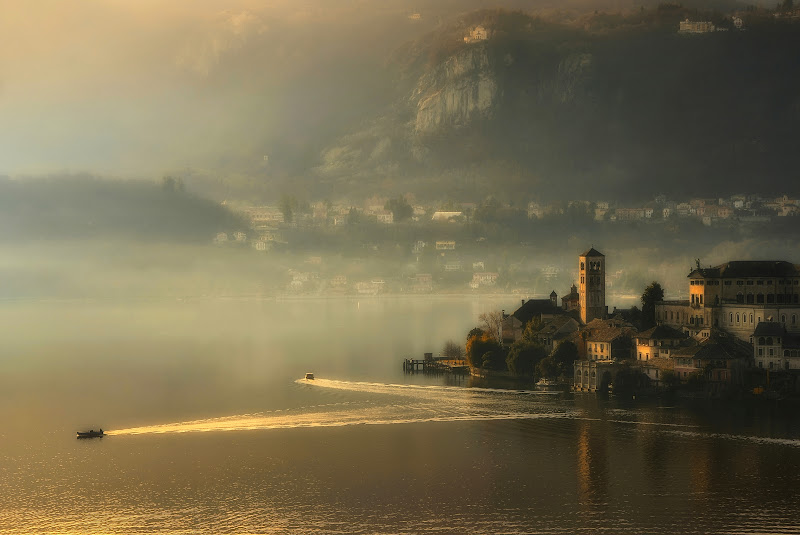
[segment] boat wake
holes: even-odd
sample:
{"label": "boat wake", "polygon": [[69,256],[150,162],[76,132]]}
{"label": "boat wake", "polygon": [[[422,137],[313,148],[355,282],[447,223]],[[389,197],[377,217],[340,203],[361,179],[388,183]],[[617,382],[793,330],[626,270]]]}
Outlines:
{"label": "boat wake", "polygon": [[551,393],[531,390],[513,390],[359,382],[318,379],[313,380],[299,379],[296,383],[315,387],[373,394],[362,399],[314,405],[297,408],[144,426],[108,431],[104,434],[114,436],[157,434],[337,427],[363,425],[412,424],[434,422],[468,422],[514,420],[547,420],[580,421],[630,427],[705,440],[710,439],[800,447],[800,440],[715,433],[693,424],[645,421],[636,411],[608,411],[605,418],[594,417],[568,403],[557,402]]}

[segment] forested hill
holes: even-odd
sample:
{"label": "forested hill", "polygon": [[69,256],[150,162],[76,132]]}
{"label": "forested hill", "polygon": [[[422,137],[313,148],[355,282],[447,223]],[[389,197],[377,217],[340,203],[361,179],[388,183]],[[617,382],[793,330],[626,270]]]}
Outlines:
{"label": "forested hill", "polygon": [[[677,196],[726,194],[754,191],[784,192],[797,174],[796,154],[800,135],[800,25],[756,9],[742,13],[745,30],[736,30],[729,15],[693,10],[675,5],[665,5],[624,16],[597,13],[566,23],[546,21],[521,12],[489,11],[474,12],[399,50],[388,63],[386,75],[395,76],[397,92],[374,119],[329,143],[308,175],[309,185],[320,194],[397,193],[479,199],[489,195],[515,200],[556,198],[641,199],[660,193]],[[713,21],[722,31],[693,35],[678,35],[678,22],[684,19]],[[480,24],[489,31],[489,40],[468,43],[462,38]]]}
{"label": "forested hill", "polygon": [[185,192],[180,181],[167,178],[162,182],[104,180],[86,175],[12,180],[0,176],[0,240],[10,242],[37,240],[49,241],[90,238],[116,239],[121,238],[163,242],[210,242],[218,231],[229,232],[246,228],[246,223],[218,203],[197,197]]}

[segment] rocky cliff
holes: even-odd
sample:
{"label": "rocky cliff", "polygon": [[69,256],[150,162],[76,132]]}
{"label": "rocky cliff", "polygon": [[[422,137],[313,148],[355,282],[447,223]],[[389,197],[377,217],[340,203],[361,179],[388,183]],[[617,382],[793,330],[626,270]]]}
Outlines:
{"label": "rocky cliff", "polygon": [[415,109],[414,131],[416,135],[434,134],[442,129],[468,125],[473,118],[490,116],[498,95],[498,86],[488,52],[486,42],[468,45],[420,77],[411,99],[411,104]]}

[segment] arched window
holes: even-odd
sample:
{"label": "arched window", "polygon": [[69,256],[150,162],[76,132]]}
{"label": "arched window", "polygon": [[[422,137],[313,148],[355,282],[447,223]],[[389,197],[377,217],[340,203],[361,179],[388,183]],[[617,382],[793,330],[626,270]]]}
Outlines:
{"label": "arched window", "polygon": [[775,294],[767,294],[767,303],[774,303],[775,301]]}
{"label": "arched window", "polygon": [[781,317],[781,321],[784,325],[786,322],[786,318],[785,314],[782,314]]}
{"label": "arched window", "polygon": [[744,303],[744,296],[740,291],[738,294],[737,292],[737,298],[736,296],[737,303]]}
{"label": "arched window", "polygon": [[593,378],[596,377],[596,373],[594,370],[591,374],[592,379]]}
{"label": "arched window", "polygon": [[758,341],[758,344],[761,345],[765,345],[765,339],[764,337],[760,337]]}
{"label": "arched window", "polygon": [[746,302],[749,304],[753,304],[754,302],[754,294],[751,293],[747,295],[747,297]]}
{"label": "arched window", "polygon": [[790,354],[789,350],[784,350],[784,357],[789,357],[790,355]]}
{"label": "arched window", "polygon": [[740,323],[740,317],[739,313],[736,313],[736,322],[737,324]]}
{"label": "arched window", "polygon": [[756,302],[760,304],[763,304],[764,302],[764,294],[759,293],[756,297]]}
{"label": "arched window", "polygon": [[753,321],[753,315],[751,312],[750,317],[750,322],[752,325]]}
{"label": "arched window", "polygon": [[729,323],[733,323],[733,313],[730,313]]}
{"label": "arched window", "polygon": [[767,337],[766,340],[766,345],[773,345],[773,341],[772,337]]}
{"label": "arched window", "polygon": [[791,321],[792,325],[795,325],[796,323],[796,318],[797,318],[795,314],[793,314],[792,317]]}
{"label": "arched window", "polygon": [[587,378],[588,378],[588,371],[584,371],[584,377]]}

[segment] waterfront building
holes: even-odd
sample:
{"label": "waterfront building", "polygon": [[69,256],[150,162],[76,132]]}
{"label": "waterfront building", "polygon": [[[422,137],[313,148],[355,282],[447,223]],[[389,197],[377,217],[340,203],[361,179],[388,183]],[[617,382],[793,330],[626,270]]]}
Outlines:
{"label": "waterfront building", "polygon": [[786,328],[782,323],[771,321],[765,321],[758,324],[751,339],[754,363],[759,369],[776,370],[800,370],[800,334],[788,332]]}
{"label": "waterfront building", "polygon": [[722,329],[748,342],[756,327],[761,321],[775,321],[784,325],[789,332],[800,333],[800,266],[784,261],[733,261],[710,268],[698,268],[689,273],[689,301],[664,301],[656,305],[656,321],[683,330],[694,337],[707,338],[712,327]]}

